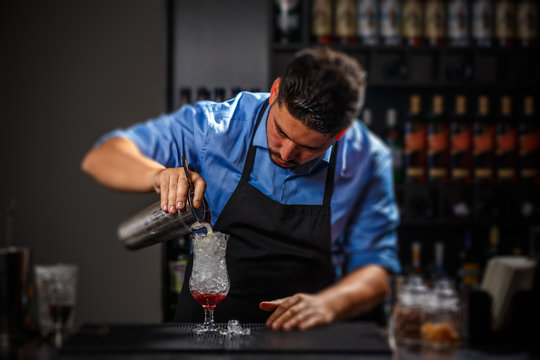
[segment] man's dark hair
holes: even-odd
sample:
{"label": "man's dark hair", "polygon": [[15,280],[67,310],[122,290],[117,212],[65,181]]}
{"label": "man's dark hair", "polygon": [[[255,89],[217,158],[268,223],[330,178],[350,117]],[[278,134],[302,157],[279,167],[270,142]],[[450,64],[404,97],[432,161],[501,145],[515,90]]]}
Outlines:
{"label": "man's dark hair", "polygon": [[281,80],[277,98],[279,106],[285,105],[290,114],[295,118],[301,121],[309,128],[331,136],[335,135],[348,126],[359,113],[363,104],[365,89],[365,72],[357,61],[344,53],[333,50],[328,47],[318,47],[299,51],[290,62]]}

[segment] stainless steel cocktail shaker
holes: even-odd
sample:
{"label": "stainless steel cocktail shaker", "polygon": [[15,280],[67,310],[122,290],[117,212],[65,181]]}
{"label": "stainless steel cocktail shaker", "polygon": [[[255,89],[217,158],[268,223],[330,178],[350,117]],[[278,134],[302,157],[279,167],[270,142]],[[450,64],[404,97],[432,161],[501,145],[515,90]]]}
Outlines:
{"label": "stainless steel cocktail shaker", "polygon": [[181,237],[192,232],[191,226],[196,222],[205,222],[210,223],[211,219],[211,213],[206,199],[203,199],[202,205],[198,208],[191,207],[191,201],[187,201],[184,209],[173,214],[165,212],[161,209],[161,202],[157,202],[130,217],[119,225],[117,235],[126,248],[134,250]]}

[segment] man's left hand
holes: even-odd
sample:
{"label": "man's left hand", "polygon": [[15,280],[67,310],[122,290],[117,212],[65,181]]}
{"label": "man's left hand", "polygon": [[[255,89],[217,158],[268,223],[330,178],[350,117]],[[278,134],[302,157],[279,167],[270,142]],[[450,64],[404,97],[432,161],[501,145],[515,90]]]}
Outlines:
{"label": "man's left hand", "polygon": [[259,304],[260,309],[273,312],[266,321],[266,326],[270,327],[275,330],[283,329],[287,331],[295,329],[306,330],[321,325],[329,324],[335,320],[336,314],[326,299],[319,295],[312,295],[300,293],[292,296],[271,301],[264,301]]}

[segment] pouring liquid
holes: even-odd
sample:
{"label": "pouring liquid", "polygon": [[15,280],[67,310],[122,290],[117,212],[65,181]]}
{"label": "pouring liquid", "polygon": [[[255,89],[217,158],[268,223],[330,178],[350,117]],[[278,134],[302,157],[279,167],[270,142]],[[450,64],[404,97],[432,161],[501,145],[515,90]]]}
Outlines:
{"label": "pouring liquid", "polygon": [[214,233],[210,224],[206,222],[200,222],[196,221],[190,226],[191,230],[198,230],[206,227],[207,235],[212,234]]}

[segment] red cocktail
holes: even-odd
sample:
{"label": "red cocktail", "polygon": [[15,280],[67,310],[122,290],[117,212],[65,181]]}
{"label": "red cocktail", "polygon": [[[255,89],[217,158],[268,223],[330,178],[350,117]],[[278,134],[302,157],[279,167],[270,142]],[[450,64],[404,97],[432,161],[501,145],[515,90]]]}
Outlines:
{"label": "red cocktail", "polygon": [[214,309],[216,306],[218,304],[226,298],[226,295],[222,294],[203,294],[194,292],[190,292],[195,299],[197,301],[202,305],[204,309],[209,308]]}

